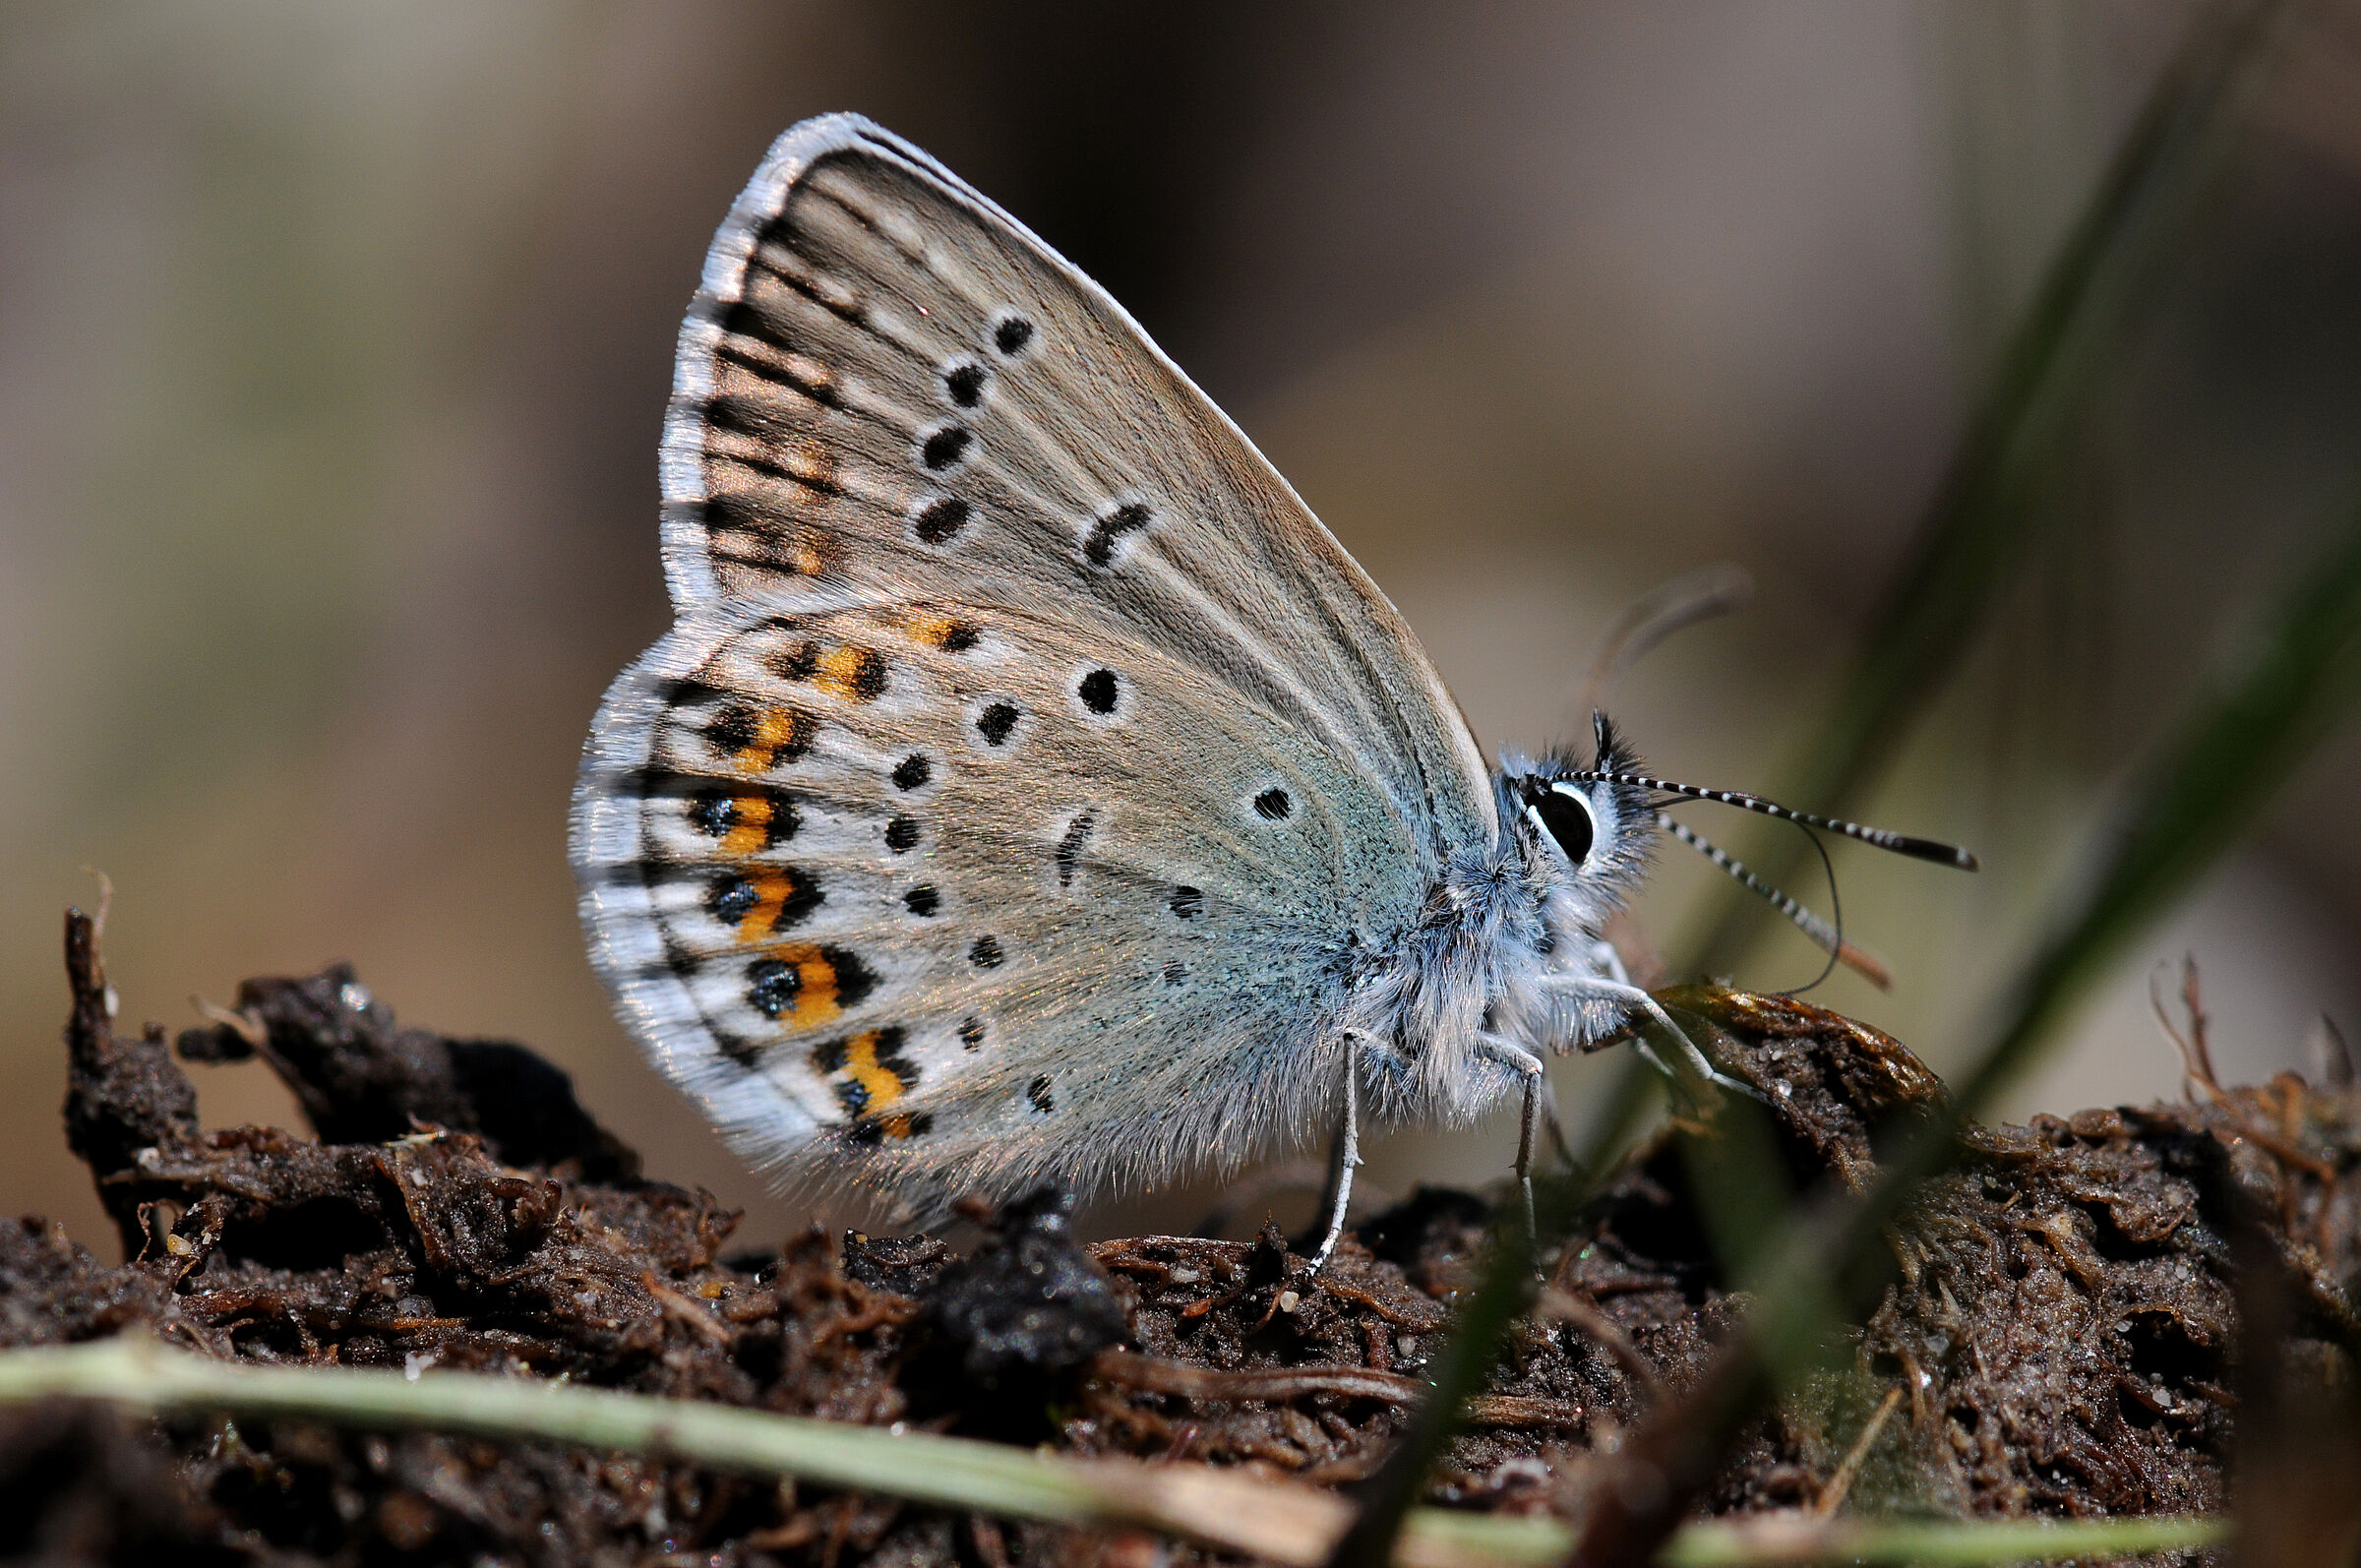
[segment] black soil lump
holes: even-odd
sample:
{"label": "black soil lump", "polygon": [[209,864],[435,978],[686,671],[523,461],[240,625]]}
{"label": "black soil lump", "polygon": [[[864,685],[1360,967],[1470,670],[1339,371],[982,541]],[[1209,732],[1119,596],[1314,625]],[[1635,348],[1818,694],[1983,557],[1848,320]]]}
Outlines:
{"label": "black soil lump", "polygon": [[[0,1221],[0,1345],[64,1344],[140,1329],[225,1359],[533,1375],[880,1426],[900,1422],[1096,1455],[1228,1466],[1342,1488],[1372,1475],[1422,1393],[1495,1216],[1485,1196],[1428,1188],[1360,1228],[1317,1275],[1273,1227],[1251,1241],[1151,1236],[1081,1244],[1055,1193],[986,1216],[980,1242],[817,1233],[754,1241],[710,1195],[656,1180],[577,1104],[566,1077],[524,1047],[403,1028],[349,969],[248,984],[212,1025],[180,1036],[188,1060],[258,1055],[292,1086],[318,1136],[261,1127],[208,1128],[159,1026],[121,1036],[91,924],[70,919],[67,1138],[90,1167],[130,1262],[110,1267],[46,1221]],[[1891,1284],[1816,1377],[1755,1422],[1704,1503],[1715,1514],[1824,1504],[1843,1481],[1845,1509],[1958,1517],[2174,1513],[2221,1506],[2241,1380],[2239,1246],[2271,1260],[2277,1349],[2316,1382],[2349,1382],[2361,1250],[2361,1092],[2288,1077],[2185,1104],[2098,1111],[1969,1132],[1964,1158],[1890,1228]],[[289,1422],[139,1421],[58,1405],[0,1413],[0,1552],[65,1561],[583,1564],[642,1560],[1015,1568],[1098,1562],[1104,1543],[1081,1532],[963,1517],[637,1457],[420,1433],[349,1433]],[[1550,1264],[1541,1311],[1511,1327],[1502,1363],[1431,1479],[1430,1500],[1466,1508],[1579,1515],[1597,1450],[1698,1377],[1738,1313],[1691,1188],[1713,1117],[1678,1121],[1618,1171]],[[1860,1187],[1875,1176],[1879,1125],[1938,1107],[1941,1084],[1890,1038],[1795,1000],[1700,989],[1667,995],[1726,1071],[1754,1086],[1794,1187]]]}
{"label": "black soil lump", "polygon": [[1101,1353],[1125,1341],[1129,1327],[1127,1305],[1116,1286],[1071,1235],[1068,1197],[1045,1188],[996,1214],[978,1210],[988,1235],[972,1256],[949,1264],[926,1284],[924,1325],[937,1342],[925,1371],[938,1377],[951,1370],[978,1394],[999,1396],[989,1401],[997,1412],[1023,1424],[1019,1409],[1070,1391],[1079,1374]]}

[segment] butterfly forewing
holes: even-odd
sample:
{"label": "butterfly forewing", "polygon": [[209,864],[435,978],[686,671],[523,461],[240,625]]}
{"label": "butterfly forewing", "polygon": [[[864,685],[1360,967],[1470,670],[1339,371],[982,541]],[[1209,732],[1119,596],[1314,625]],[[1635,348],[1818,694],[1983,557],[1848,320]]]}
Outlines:
{"label": "butterfly forewing", "polygon": [[1103,293],[922,153],[852,117],[831,117],[783,137],[717,239],[683,343],[664,454],[666,561],[681,624],[609,693],[578,790],[575,849],[595,954],[640,1039],[742,1149],[805,1182],[860,1178],[926,1208],[1045,1176],[1087,1180],[1228,1159],[1334,1105],[1342,1076],[1324,1034],[1363,959],[1402,939],[1445,857],[1491,844],[1490,799],[1471,737],[1396,615],[1252,448]]}
{"label": "butterfly forewing", "polygon": [[720,237],[685,334],[665,455],[669,555],[678,596],[774,595],[828,576],[1040,606],[1054,593],[1060,613],[1160,643],[1366,767],[1438,847],[1490,842],[1494,826],[1482,757],[1397,614],[1244,438],[1151,343],[1121,309],[1002,212],[915,149],[851,116],[813,121],[784,137]]}

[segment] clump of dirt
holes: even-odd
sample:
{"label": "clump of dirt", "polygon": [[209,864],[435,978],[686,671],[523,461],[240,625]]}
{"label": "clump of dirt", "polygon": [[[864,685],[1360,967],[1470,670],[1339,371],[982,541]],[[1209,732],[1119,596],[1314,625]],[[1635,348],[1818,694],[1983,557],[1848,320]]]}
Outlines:
{"label": "clump of dirt", "polygon": [[[1483,1197],[1427,1189],[1371,1222],[1317,1276],[1274,1228],[1250,1243],[1157,1236],[1079,1244],[1055,1193],[986,1216],[986,1240],[964,1257],[938,1239],[806,1233],[771,1250],[730,1251],[736,1218],[706,1195],[639,1176],[636,1157],[578,1107],[566,1076],[521,1047],[403,1030],[349,971],[247,983],[234,1013],[178,1041],[186,1059],[260,1055],[293,1087],[319,1137],[255,1126],[206,1131],[160,1026],[118,1037],[90,923],[70,917],[69,1130],[133,1259],[112,1269],[37,1219],[0,1224],[0,1345],[73,1342],[137,1328],[227,1359],[496,1370],[877,1424],[897,1421],[1083,1453],[1236,1466],[1340,1487],[1372,1474],[1422,1391],[1492,1217]],[[2171,1512],[2216,1506],[2225,1492],[2239,1297],[2229,1237],[2238,1213],[2257,1213],[2297,1292],[2286,1329],[2325,1368],[2343,1364],[2361,1257],[2361,1094],[2285,1077],[2262,1088],[1971,1133],[1966,1159],[1893,1228],[1894,1281],[1829,1371],[1757,1424],[1709,1501],[1715,1511],[1845,1505],[1979,1515]],[[988,1568],[1083,1562],[1100,1546],[1065,1529],[966,1518],[637,1457],[421,1434],[363,1435],[285,1423],[177,1420],[144,1426],[57,1408],[0,1413],[0,1547],[60,1560],[396,1564],[477,1559],[555,1565],[662,1560],[838,1565],[867,1561]],[[1709,1123],[1677,1126],[1640,1152],[1589,1210],[1431,1484],[1434,1499],[1476,1508],[1577,1514],[1601,1451],[1702,1369],[1738,1311],[1691,1178]],[[1940,1105],[1941,1084],[1893,1040],[1798,1001],[1701,989],[1672,997],[1764,1099],[1772,1142],[1797,1190],[1873,1177],[1875,1128]]]}

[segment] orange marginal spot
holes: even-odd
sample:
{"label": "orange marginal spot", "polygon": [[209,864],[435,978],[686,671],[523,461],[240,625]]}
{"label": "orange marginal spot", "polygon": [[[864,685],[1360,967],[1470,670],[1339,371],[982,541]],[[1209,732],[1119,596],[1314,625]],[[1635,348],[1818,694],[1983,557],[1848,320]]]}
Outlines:
{"label": "orange marginal spot", "polygon": [[800,983],[779,1020],[790,1028],[801,1029],[824,1024],[841,1015],[840,982],[836,967],[817,944],[795,942],[782,944],[772,949],[772,957],[795,968]]}
{"label": "orange marginal spot", "polygon": [[[857,1035],[846,1045],[843,1071],[867,1092],[869,1111],[878,1112],[902,1097],[906,1091],[904,1080],[891,1068],[878,1060],[879,1032],[870,1029]],[[907,1123],[907,1116],[898,1116],[893,1119]],[[889,1121],[886,1131],[895,1131]],[[908,1136],[908,1130],[893,1135]]]}
{"label": "orange marginal spot", "polygon": [[741,942],[760,941],[771,935],[785,907],[806,889],[790,870],[778,868],[761,868],[748,874],[756,893],[755,902],[737,925],[737,937]]}
{"label": "orange marginal spot", "polygon": [[754,715],[752,739],[736,753],[735,762],[742,772],[767,772],[781,761],[797,761],[809,751],[816,724],[808,715],[788,709],[766,708]]}
{"label": "orange marginal spot", "polygon": [[979,630],[974,623],[939,613],[924,612],[907,617],[904,628],[914,639],[925,645],[961,655],[975,647],[979,639]]}
{"label": "orange marginal spot", "polygon": [[730,802],[729,825],[721,837],[719,848],[722,855],[748,856],[766,848],[773,808],[771,800],[763,796],[733,797]]}
{"label": "orange marginal spot", "polygon": [[885,689],[886,661],[875,650],[842,643],[818,659],[813,678],[814,684],[821,691],[840,699],[866,703],[875,700]]}

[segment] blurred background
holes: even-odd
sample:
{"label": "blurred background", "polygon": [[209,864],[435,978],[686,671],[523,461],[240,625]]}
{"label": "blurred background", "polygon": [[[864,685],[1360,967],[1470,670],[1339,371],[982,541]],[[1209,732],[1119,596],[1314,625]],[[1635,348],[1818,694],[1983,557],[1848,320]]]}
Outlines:
{"label": "blurred background", "polygon": [[[1755,574],[1752,608],[1673,639],[1621,682],[1615,708],[1651,763],[1677,778],[1766,788],[1791,770],[1911,543],[2016,321],[2199,11],[2146,0],[1784,0],[1780,5],[1028,5],[15,0],[0,30],[0,1208],[56,1215],[102,1252],[109,1234],[61,1136],[59,911],[115,882],[105,945],[124,1019],[186,1026],[250,973],[301,973],[342,957],[411,1023],[529,1043],[573,1070],[586,1104],[671,1176],[747,1206],[750,1242],[796,1225],[636,1055],[584,961],[565,854],[565,808],[583,730],[606,682],[667,624],[655,541],[655,444],[676,330],[711,230],[774,135],[811,112],[857,107],[929,148],[1098,277],[1249,432],[1407,614],[1490,748],[1581,732],[1580,674],[1613,616],[1661,580],[1722,559]],[[2361,5],[2296,7],[2213,166],[2128,293],[2031,502],[2039,522],[1951,675],[1928,690],[1859,814],[1977,848],[1980,877],[1837,850],[1848,931],[1895,965],[1890,995],[1842,976],[1815,993],[1945,1062],[1973,1041],[2123,776],[2361,491]],[[2339,735],[2092,1003],[2010,1115],[2177,1095],[2181,1068],[2147,1000],[2157,963],[2196,955],[2225,1078],[2298,1067],[2322,1011],[2361,1026],[2361,742]],[[1380,1189],[1502,1174],[1515,1145],[1506,1123],[1385,1144],[1368,1177]],[[1695,954],[1715,874],[1672,846],[1634,928],[1659,952]],[[196,1070],[208,1124],[297,1119],[291,1101],[256,1066]],[[1759,990],[1809,981],[1817,953],[1766,924],[1716,962]],[[1185,1225],[1212,1195],[1202,1187],[1095,1217]],[[1598,1100],[1599,1061],[1561,1064],[1570,1106]],[[1696,812],[1742,849],[1769,841]]]}

